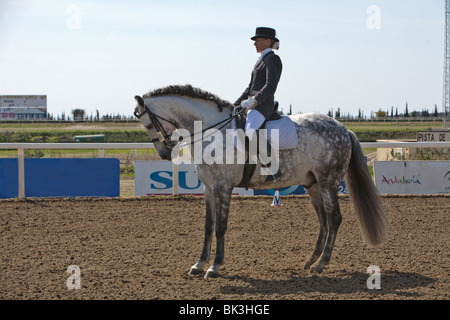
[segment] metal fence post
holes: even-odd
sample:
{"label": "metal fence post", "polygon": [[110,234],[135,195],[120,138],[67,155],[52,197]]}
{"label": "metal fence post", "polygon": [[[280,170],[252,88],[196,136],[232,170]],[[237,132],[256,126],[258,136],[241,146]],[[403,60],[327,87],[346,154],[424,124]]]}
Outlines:
{"label": "metal fence post", "polygon": [[175,164],[173,161],[172,163],[173,181],[173,188],[172,186],[173,191],[173,195],[178,195],[179,193],[179,183],[178,164]]}
{"label": "metal fence post", "polygon": [[24,199],[25,197],[25,178],[24,159],[24,149],[19,147],[18,152],[18,184],[19,188],[18,193],[18,198],[20,199]]}

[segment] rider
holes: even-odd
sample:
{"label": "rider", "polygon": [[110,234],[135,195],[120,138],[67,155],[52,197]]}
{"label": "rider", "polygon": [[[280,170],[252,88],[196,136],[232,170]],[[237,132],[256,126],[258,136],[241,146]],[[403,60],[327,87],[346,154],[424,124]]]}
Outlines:
{"label": "rider", "polygon": [[[245,128],[246,134],[251,142],[255,131],[261,127],[265,121],[269,119],[274,112],[274,96],[282,71],[282,63],[280,57],[273,52],[273,49],[278,50],[279,46],[279,41],[276,35],[276,30],[268,27],[258,27],[252,39],[259,57],[251,74],[251,79],[249,85],[233,105],[241,107],[247,112],[247,118]],[[268,175],[266,181],[275,180],[282,175],[280,169],[276,174]]]}

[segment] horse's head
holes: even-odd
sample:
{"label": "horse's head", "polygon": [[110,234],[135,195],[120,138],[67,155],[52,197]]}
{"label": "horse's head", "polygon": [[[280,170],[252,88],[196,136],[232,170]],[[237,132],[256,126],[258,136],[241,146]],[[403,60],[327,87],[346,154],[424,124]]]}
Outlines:
{"label": "horse's head", "polygon": [[139,96],[134,96],[137,103],[134,114],[141,122],[147,131],[160,157],[164,160],[172,160],[172,150],[177,143],[178,142],[171,141],[171,135],[173,131],[177,129],[173,122],[156,114],[156,110],[151,110],[145,103],[143,98]]}

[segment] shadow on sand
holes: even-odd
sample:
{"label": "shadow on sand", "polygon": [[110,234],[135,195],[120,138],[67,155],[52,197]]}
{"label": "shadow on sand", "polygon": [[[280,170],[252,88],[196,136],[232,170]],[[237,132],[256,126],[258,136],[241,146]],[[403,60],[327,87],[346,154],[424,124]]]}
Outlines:
{"label": "shadow on sand", "polygon": [[402,298],[420,298],[420,294],[412,292],[408,289],[424,287],[438,280],[415,273],[401,272],[392,272],[381,273],[381,289],[367,289],[367,281],[370,274],[356,272],[350,273],[344,273],[339,278],[321,275],[295,276],[289,279],[281,280],[267,280],[263,279],[247,278],[239,276],[233,276],[227,277],[231,280],[235,280],[242,281],[248,285],[240,286],[223,286],[220,293],[237,295],[241,294],[260,295],[268,295],[275,294],[286,295],[290,294],[319,293],[352,294],[361,292],[374,293],[383,295],[388,294],[394,294]]}

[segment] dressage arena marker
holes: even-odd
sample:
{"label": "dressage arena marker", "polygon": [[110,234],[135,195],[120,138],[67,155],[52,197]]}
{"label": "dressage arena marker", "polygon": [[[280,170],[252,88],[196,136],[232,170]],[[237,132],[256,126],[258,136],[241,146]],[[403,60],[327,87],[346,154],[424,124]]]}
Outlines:
{"label": "dressage arena marker", "polygon": [[273,206],[282,206],[282,204],[280,198],[279,191],[277,190],[276,189],[273,201],[274,202],[270,205]]}

